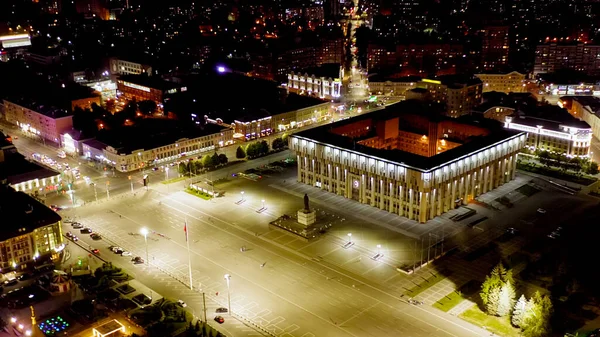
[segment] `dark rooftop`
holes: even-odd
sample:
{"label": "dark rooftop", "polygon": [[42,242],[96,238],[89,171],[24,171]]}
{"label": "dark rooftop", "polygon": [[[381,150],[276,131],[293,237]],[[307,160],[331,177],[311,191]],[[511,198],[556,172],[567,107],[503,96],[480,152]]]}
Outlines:
{"label": "dark rooftop", "polygon": [[338,63],[327,63],[320,66],[308,68],[295,71],[293,72],[298,75],[305,74],[309,76],[322,77],[335,79],[340,77],[340,71],[341,65]]}
{"label": "dark rooftop", "polygon": [[482,82],[479,78],[463,75],[443,75],[434,79],[440,81],[445,85],[449,87],[457,88],[465,86],[469,86],[473,85],[482,84]]}
{"label": "dark rooftop", "polygon": [[[176,94],[171,96],[169,109],[179,115],[192,113],[201,116],[207,116],[212,119],[220,118],[226,123],[237,121],[250,121],[281,113],[288,112],[324,103],[326,102],[317,98],[292,94],[287,94],[285,89],[279,87],[277,82],[265,80],[229,73],[218,74],[210,73],[211,74],[193,75],[181,78],[181,82],[189,89],[185,92]],[[236,92],[234,100],[231,96],[232,92]]]}
{"label": "dark rooftop", "polygon": [[422,80],[422,78],[418,76],[411,76],[395,77],[391,77],[387,76],[384,74],[375,73],[369,76],[369,82],[384,82],[388,81],[393,82],[401,82],[414,83],[418,82]]}
{"label": "dark rooftop", "polygon": [[201,126],[197,126],[180,122],[174,120],[160,119],[144,119],[131,126],[126,126],[110,130],[101,130],[97,136],[97,140],[103,143],[114,148],[120,153],[125,154],[129,154],[133,151],[144,149],[147,150],[157,148],[171,144],[183,139],[191,139],[221,132],[227,128],[214,124],[208,124]]}
{"label": "dark rooftop", "polygon": [[[408,100],[389,106],[385,109],[369,113],[297,133],[292,136],[309,139],[320,143],[327,144],[408,166],[421,171],[430,171],[441,165],[448,163],[497,143],[516,137],[525,133],[517,131],[504,129],[501,123],[494,120],[475,118],[471,116],[464,116],[454,119],[440,115],[430,103],[413,100]],[[451,121],[486,129],[489,133],[485,136],[478,136],[457,147],[435,155],[427,157],[396,149],[392,150],[378,149],[357,144],[355,139],[334,133],[333,129],[363,121],[370,120],[376,121],[381,120],[388,120],[403,115],[426,116],[429,120],[438,122]]]}
{"label": "dark rooftop", "polygon": [[72,101],[92,97],[96,97],[99,95],[92,88],[76,84],[70,84],[63,86],[43,84],[39,86],[34,85],[34,88],[29,88],[26,94],[14,95],[6,98],[6,100],[53,118],[58,118],[71,115]]}
{"label": "dark rooftop", "polygon": [[119,80],[151,88],[165,91],[171,89],[181,87],[181,85],[173,82],[167,81],[163,79],[158,76],[149,76],[145,74],[141,74],[139,75],[127,75],[119,76]]}
{"label": "dark rooftop", "polygon": [[37,200],[23,192],[18,192],[6,185],[0,185],[0,217],[2,220],[2,229],[0,232],[0,241],[4,241],[13,237],[29,233],[36,229],[56,223],[63,220],[58,214]]}

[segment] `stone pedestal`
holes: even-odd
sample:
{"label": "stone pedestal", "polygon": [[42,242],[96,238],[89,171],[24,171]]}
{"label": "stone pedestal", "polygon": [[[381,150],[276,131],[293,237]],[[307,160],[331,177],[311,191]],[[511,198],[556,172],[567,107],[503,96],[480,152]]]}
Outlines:
{"label": "stone pedestal", "polygon": [[316,221],[316,211],[312,210],[302,209],[297,212],[297,219],[298,223],[306,227],[313,225]]}

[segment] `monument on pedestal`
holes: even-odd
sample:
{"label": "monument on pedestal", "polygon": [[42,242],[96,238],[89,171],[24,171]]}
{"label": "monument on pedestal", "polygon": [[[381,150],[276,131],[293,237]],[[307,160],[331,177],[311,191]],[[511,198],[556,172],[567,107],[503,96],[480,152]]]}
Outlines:
{"label": "monument on pedestal", "polygon": [[309,198],[307,194],[305,194],[304,197],[304,208],[297,211],[297,222],[306,227],[313,225],[316,221],[316,212],[315,210],[311,210],[309,206]]}

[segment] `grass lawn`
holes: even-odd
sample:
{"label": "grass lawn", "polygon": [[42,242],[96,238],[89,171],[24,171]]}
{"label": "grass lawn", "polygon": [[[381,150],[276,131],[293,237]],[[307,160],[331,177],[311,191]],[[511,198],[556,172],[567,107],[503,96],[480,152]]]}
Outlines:
{"label": "grass lawn", "polygon": [[433,307],[437,308],[445,312],[449,311],[451,309],[457,305],[465,299],[459,291],[453,291],[442,298],[435,303],[434,302]]}
{"label": "grass lawn", "polygon": [[438,283],[447,277],[449,275],[443,276],[439,273],[438,274],[429,278],[425,281],[420,284],[415,286],[407,291],[405,295],[412,297],[414,297]]}
{"label": "grass lawn", "polygon": [[201,198],[205,200],[209,200],[213,198],[209,195],[201,192],[198,192],[189,188],[186,188],[185,192],[194,196]]}
{"label": "grass lawn", "polygon": [[518,163],[516,168],[525,171],[535,173],[563,180],[582,185],[589,185],[597,181],[597,179],[593,177],[585,175],[576,175],[572,173],[558,170],[558,169],[540,166],[533,166],[525,164]]}
{"label": "grass lawn", "polygon": [[184,176],[182,177],[174,178],[160,182],[163,184],[170,184],[186,180],[188,178]]}
{"label": "grass lawn", "polygon": [[495,334],[507,337],[520,337],[519,329],[515,328],[511,325],[509,317],[500,317],[490,316],[480,310],[476,305],[462,313],[459,317],[464,320],[479,326],[484,327],[491,332],[495,333]]}

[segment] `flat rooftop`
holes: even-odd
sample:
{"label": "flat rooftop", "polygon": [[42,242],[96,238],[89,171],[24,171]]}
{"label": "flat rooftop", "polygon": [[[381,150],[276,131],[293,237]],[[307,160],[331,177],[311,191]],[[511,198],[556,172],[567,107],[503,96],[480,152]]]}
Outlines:
{"label": "flat rooftop", "polygon": [[119,76],[118,80],[120,80],[142,86],[148,87],[154,89],[165,91],[170,89],[182,87],[177,83],[168,81],[163,79],[158,76],[149,76],[145,74],[141,74],[139,75],[125,75]]}
{"label": "flat rooftop", "polygon": [[53,118],[58,118],[72,115],[72,101],[99,96],[92,88],[76,84],[71,84],[64,87],[46,84],[35,84],[31,83],[32,87],[27,89],[27,94],[15,95],[5,98],[8,101]]}
{"label": "flat rooftop", "polygon": [[312,67],[294,71],[294,73],[298,75],[303,74],[307,74],[310,76],[315,75],[313,76],[320,77],[331,78],[335,79],[340,77],[340,71],[341,65],[338,63],[327,63],[317,67]]}
{"label": "flat rooftop", "polygon": [[598,112],[600,109],[600,99],[599,97],[591,96],[564,96],[560,98],[563,99],[571,99],[576,101],[580,103],[581,105],[590,107],[594,112]]}
{"label": "flat rooftop", "polygon": [[383,74],[373,73],[375,74],[369,75],[368,81],[371,82],[386,82],[409,83],[416,83],[422,80],[422,78],[418,76],[411,76],[393,77],[387,76]]}
{"label": "flat rooftop", "polygon": [[20,154],[12,154],[8,160],[0,163],[0,178],[6,178],[7,182],[12,185],[36,179],[42,179],[60,175],[60,172],[58,172],[40,165],[34,162],[29,161]]}
{"label": "flat rooftop", "polygon": [[63,219],[55,212],[37,200],[23,192],[18,192],[8,186],[0,185],[0,217],[2,220],[0,235],[0,241],[4,241],[10,238],[32,232],[33,230],[59,222]]}
{"label": "flat rooftop", "polygon": [[514,124],[515,123],[534,126],[540,125],[547,129],[555,130],[559,130],[559,125],[562,125],[582,129],[591,129],[589,124],[572,116],[567,110],[556,106],[549,106],[538,106],[534,109],[525,113],[520,111],[516,112],[512,115]]}
{"label": "flat rooftop", "polygon": [[[420,171],[429,171],[439,166],[493,145],[517,137],[525,132],[504,129],[501,123],[494,120],[464,116],[454,119],[442,116],[438,108],[429,103],[412,100],[406,100],[388,107],[384,109],[297,133],[293,137],[303,138],[321,143],[326,144],[408,166]],[[393,134],[395,127],[406,134],[412,134],[417,139],[432,139],[454,144],[452,148],[430,156],[417,154],[413,151],[401,150],[393,146],[389,149],[385,148],[377,148],[360,144],[366,140],[372,139],[383,132]],[[430,129],[438,130],[437,137],[431,134]],[[396,119],[400,120],[396,124],[392,123]],[[431,125],[437,123],[437,128]],[[396,138],[401,141],[400,137]]]}
{"label": "flat rooftop", "polygon": [[189,75],[178,80],[189,89],[185,92],[176,94],[171,96],[170,108],[177,114],[191,113],[201,116],[207,116],[212,119],[220,118],[227,124],[235,121],[248,122],[282,113],[289,112],[321,104],[327,102],[316,98],[286,93],[286,89],[280,88],[277,82],[229,73],[218,74],[214,73],[197,75]]}
{"label": "flat rooftop", "polygon": [[221,132],[229,128],[209,123],[203,126],[188,124],[174,120],[160,119],[144,119],[131,126],[125,126],[110,130],[101,130],[96,137],[98,141],[114,148],[121,154],[129,154],[137,150],[146,150],[153,149],[172,144],[183,139],[192,139]]}

